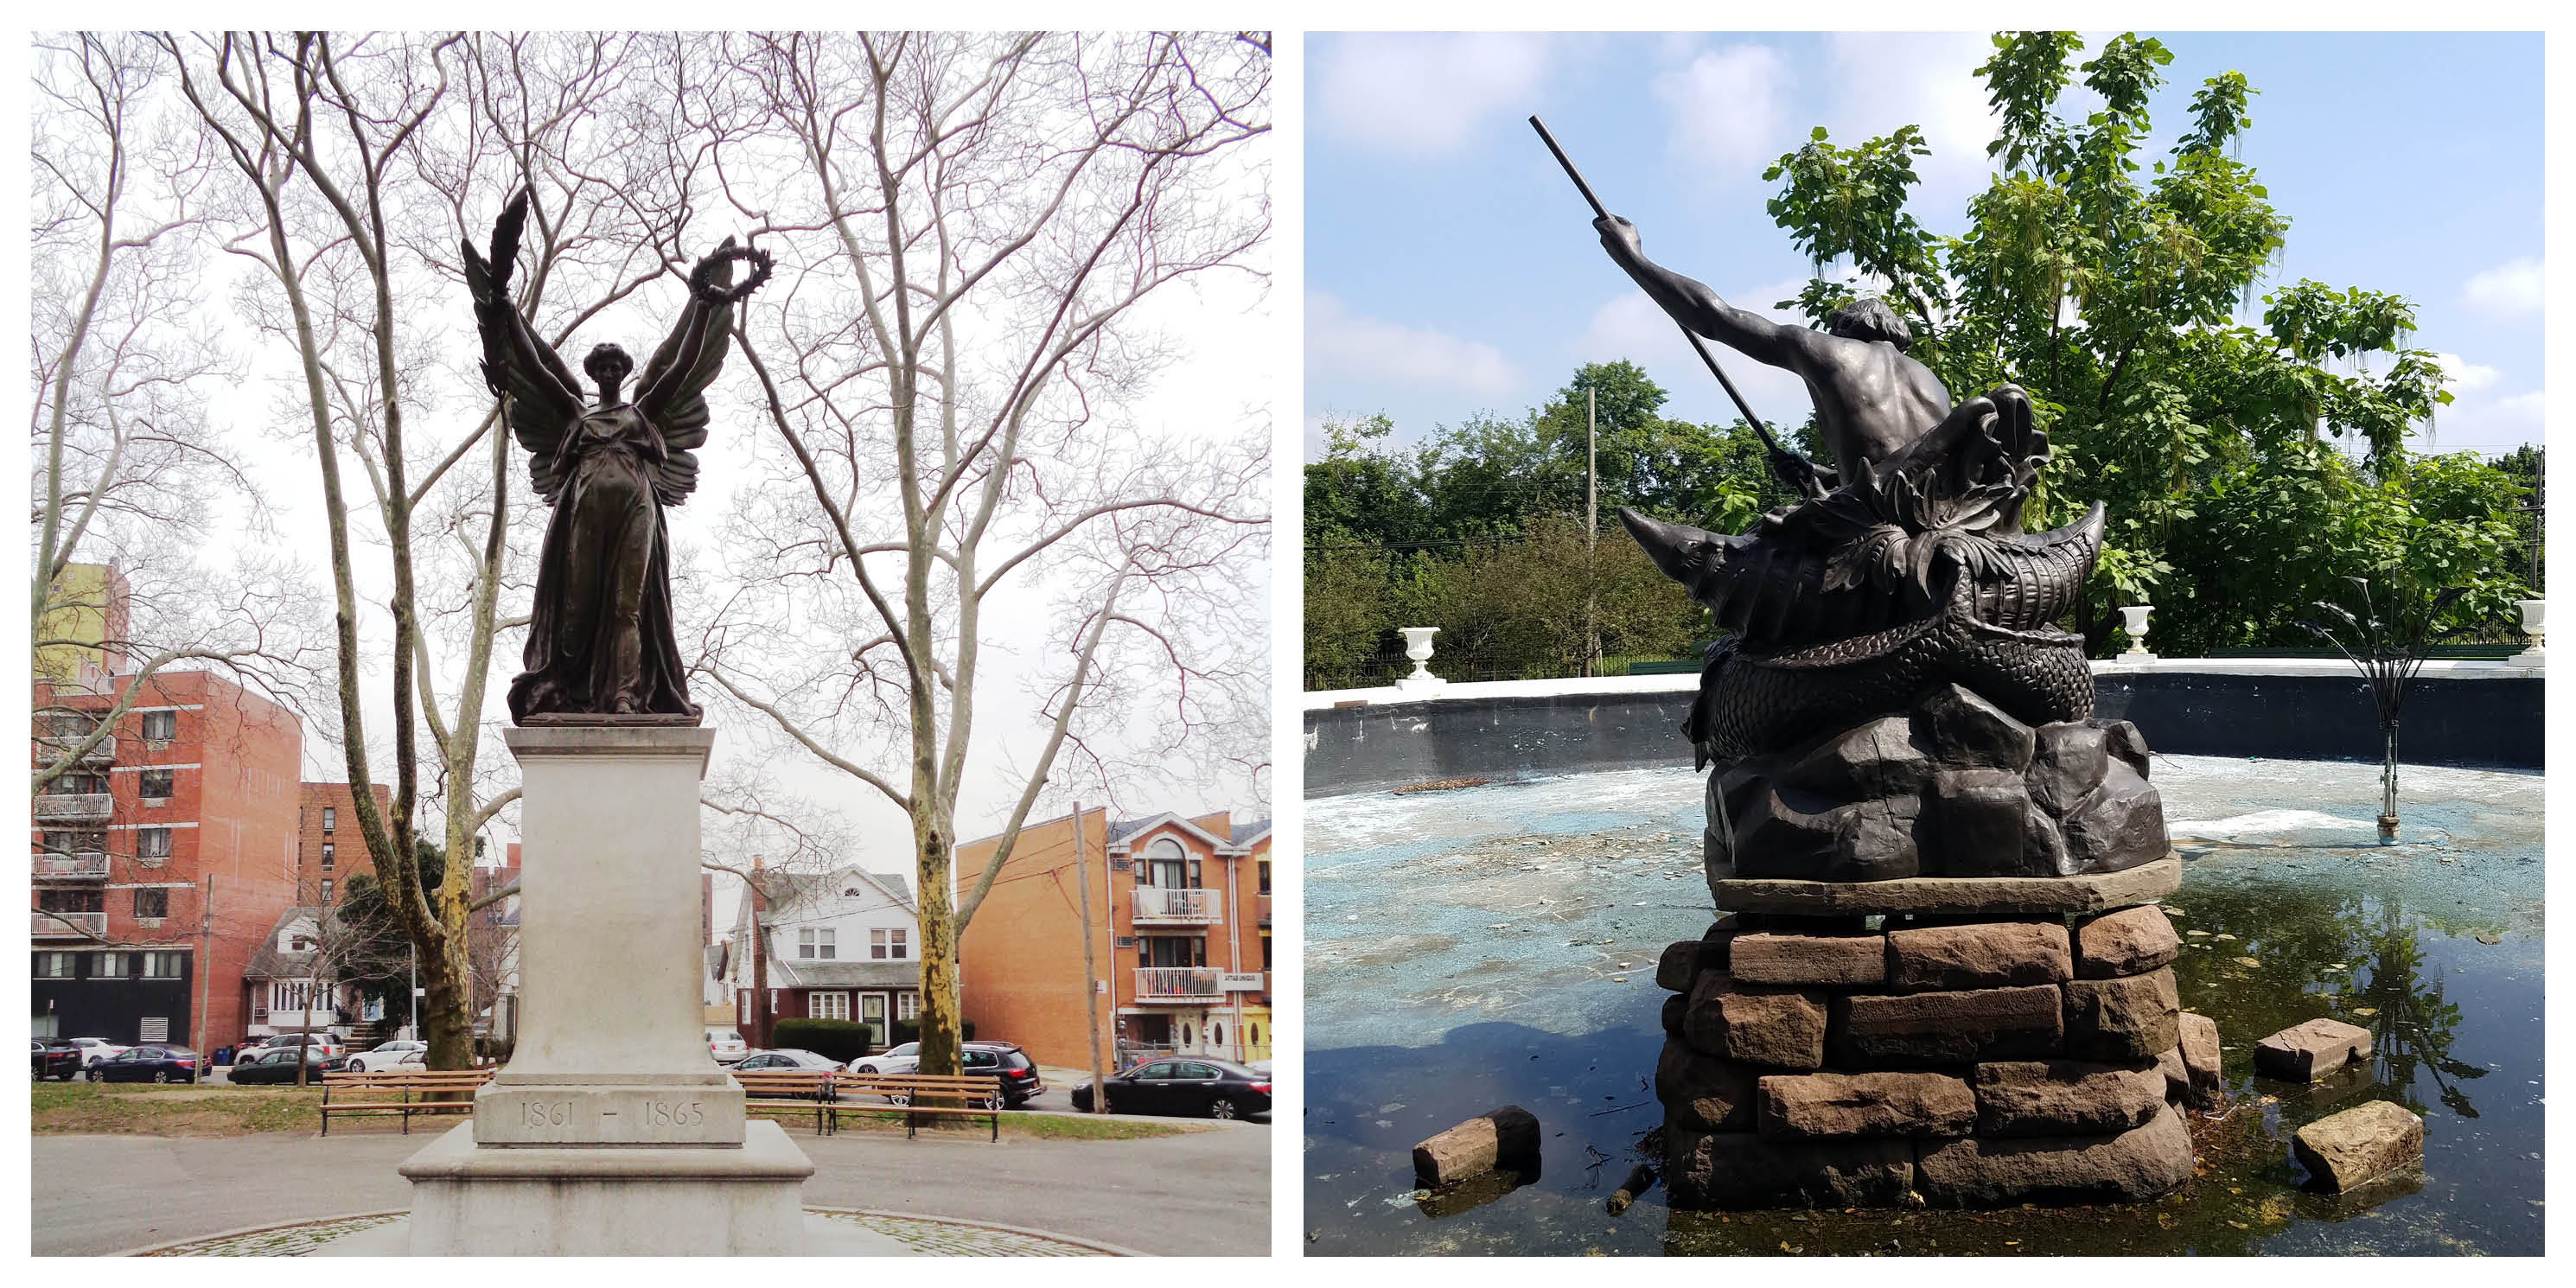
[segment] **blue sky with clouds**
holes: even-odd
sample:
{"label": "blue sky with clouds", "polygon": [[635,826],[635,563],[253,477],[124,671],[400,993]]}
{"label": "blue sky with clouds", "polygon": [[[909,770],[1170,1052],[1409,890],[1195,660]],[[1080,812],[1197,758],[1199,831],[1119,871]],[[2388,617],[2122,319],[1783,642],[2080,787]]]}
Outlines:
{"label": "blue sky with clouds", "polygon": [[[1967,199],[1985,185],[1992,125],[1974,69],[1991,51],[1985,34],[1312,34],[1307,41],[1305,445],[1313,460],[1325,415],[1389,414],[1405,442],[1484,410],[1511,415],[1543,402],[1584,361],[1633,358],[1673,395],[1667,415],[1712,422],[1734,414],[1673,327],[1600,251],[1585,207],[1523,120],[1540,113],[1609,207],[1639,224],[1648,254],[1751,308],[1790,298],[1810,270],[1762,207],[1774,191],[1760,171],[1822,124],[1844,145],[1916,123],[1932,147],[1910,209],[1936,233],[1961,231]],[[2306,278],[2403,294],[2418,306],[2417,345],[2450,355],[2456,401],[2436,419],[2434,448],[2496,451],[2542,437],[2543,61],[2538,35],[2160,33],[2172,55],[2144,159],[2163,155],[2184,127],[2189,96],[2207,76],[2237,69],[2257,91],[2242,152],[2291,224],[2279,284]],[[1796,379],[1735,356],[1726,368],[1764,418],[1794,425],[1808,410]]]}

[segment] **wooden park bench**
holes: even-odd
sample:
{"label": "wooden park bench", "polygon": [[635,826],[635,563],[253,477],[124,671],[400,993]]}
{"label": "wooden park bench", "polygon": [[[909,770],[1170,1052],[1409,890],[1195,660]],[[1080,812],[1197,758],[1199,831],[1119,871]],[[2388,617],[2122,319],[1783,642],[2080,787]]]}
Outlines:
{"label": "wooden park bench", "polygon": [[733,1076],[747,1094],[745,1111],[782,1110],[814,1113],[817,1133],[824,1134],[836,1126],[828,1112],[839,1075],[830,1071],[774,1070],[733,1071]]}
{"label": "wooden park bench", "polygon": [[409,1117],[415,1113],[470,1113],[473,1107],[472,1093],[493,1076],[493,1068],[454,1071],[402,1070],[358,1072],[330,1072],[322,1074],[321,1134],[327,1136],[333,1114],[401,1114],[404,1134],[408,1134]]}
{"label": "wooden park bench", "polygon": [[[1003,1099],[998,1076],[986,1075],[844,1074],[837,1081],[838,1092],[863,1096],[878,1095],[904,1112],[908,1138],[916,1136],[919,1115],[988,1116],[991,1120],[991,1139],[998,1143],[998,1123]],[[877,1113],[868,1107],[844,1105],[836,1100],[832,1108],[836,1126],[840,1112]]]}

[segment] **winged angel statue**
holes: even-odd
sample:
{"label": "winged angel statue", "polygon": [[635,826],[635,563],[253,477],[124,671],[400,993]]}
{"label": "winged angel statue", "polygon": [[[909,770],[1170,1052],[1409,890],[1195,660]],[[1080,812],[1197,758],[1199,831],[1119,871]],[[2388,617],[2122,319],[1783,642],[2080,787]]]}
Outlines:
{"label": "winged angel statue", "polygon": [[[488,260],[466,240],[463,261],[483,347],[482,371],[493,394],[505,398],[509,428],[530,455],[531,482],[554,510],[544,539],[523,666],[507,694],[513,723],[582,722],[604,718],[695,725],[702,711],[690,701],[673,623],[664,507],[683,503],[697,482],[696,447],[706,442],[709,411],[704,394],[720,369],[730,341],[734,307],[770,276],[773,261],[767,252],[726,241],[693,267],[687,310],[647,362],[630,402],[621,397],[634,364],[621,347],[600,343],[584,359],[583,370],[598,387],[597,404],[586,406],[581,387],[555,352],[528,328],[507,290],[530,197],[522,189],[496,221]],[[734,260],[751,261],[752,274],[737,287],[732,281]]]}

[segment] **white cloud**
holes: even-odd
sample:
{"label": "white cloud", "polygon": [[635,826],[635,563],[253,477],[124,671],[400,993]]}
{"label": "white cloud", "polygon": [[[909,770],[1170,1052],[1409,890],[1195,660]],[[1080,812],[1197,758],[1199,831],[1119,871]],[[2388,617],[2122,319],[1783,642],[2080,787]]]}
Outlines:
{"label": "white cloud", "polygon": [[1924,182],[1918,193],[1919,211],[1945,211],[1983,184],[1990,167],[1984,151],[1996,128],[1982,83],[1972,73],[1994,53],[1988,37],[1977,33],[1835,33],[1827,40],[1828,81],[1834,87],[1826,120],[1837,143],[1850,146],[1910,124],[1919,126],[1932,154],[1916,162]]}
{"label": "white cloud", "polygon": [[1311,117],[1327,132],[1365,148],[1407,157],[1432,157],[1460,149],[1498,112],[1525,113],[1565,52],[1565,40],[1547,34],[1483,33],[1400,33],[1352,35],[1317,44],[1314,55],[1321,69],[1308,100]]}
{"label": "white cloud", "polygon": [[2546,416],[2546,390],[2536,390],[2495,398],[2461,397],[2451,405],[2437,409],[2429,436],[2420,428],[2415,435],[2417,450],[2442,451],[2475,450],[2488,453],[2504,451],[2524,443],[2543,441]]}
{"label": "white cloud", "polygon": [[1782,152],[1788,114],[1787,94],[1793,77],[1787,59],[1768,45],[1736,45],[1700,52],[1678,67],[1655,76],[1651,91],[1666,113],[1669,145],[1675,154],[1689,162],[1730,172],[1759,168]]}
{"label": "white cloud", "polygon": [[2470,306],[2491,314],[2510,317],[2540,312],[2544,287],[2542,261],[2528,256],[2473,274],[2462,287],[2462,298]]}
{"label": "white cloud", "polygon": [[1415,328],[1349,312],[1337,297],[1321,292],[1308,292],[1305,311],[1305,349],[1307,378],[1376,380],[1401,384],[1454,387],[1486,399],[1502,399],[1520,386],[1522,377],[1496,347],[1431,330]]}
{"label": "white cloud", "polygon": [[2456,394],[2475,392],[2493,385],[2502,376],[2498,368],[2481,364],[2471,363],[2456,354],[2444,352],[2435,354],[2437,361],[2448,378],[2448,388]]}

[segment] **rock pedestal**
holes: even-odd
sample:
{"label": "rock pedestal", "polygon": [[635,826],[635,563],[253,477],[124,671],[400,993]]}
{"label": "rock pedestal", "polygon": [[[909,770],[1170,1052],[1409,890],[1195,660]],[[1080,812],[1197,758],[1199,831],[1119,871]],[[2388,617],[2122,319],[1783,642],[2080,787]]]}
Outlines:
{"label": "rock pedestal", "polygon": [[[1945,1208],[2142,1199],[2168,1192],[2190,1177],[2194,1156],[2183,1111],[2216,1089],[2196,1090],[2203,1045],[2214,1048],[2214,1025],[2180,1012],[2170,967],[2179,945],[2162,910],[2148,901],[2081,912],[1970,911],[1979,882],[1965,878],[1948,899],[1926,900],[1943,878],[1905,880],[1915,911],[1885,912],[1855,928],[1852,918],[1745,912],[1725,917],[1702,939],[1672,946],[1657,979],[1678,993],[1655,1083],[1666,1110],[1666,1177],[1673,1205],[1685,1208],[1894,1206],[1914,1200]],[[1847,910],[1868,884],[1846,884],[1813,899]]]}
{"label": "rock pedestal", "polygon": [[400,1170],[413,1184],[412,1255],[792,1255],[804,1247],[801,1187],[814,1166],[773,1122],[745,1122],[743,1090],[706,1054],[700,1010],[698,789],[715,734],[703,728],[602,724],[513,728],[505,736],[522,769],[522,830],[526,851],[521,893],[522,1022],[512,1061],[477,1093],[473,1118],[409,1159]]}

